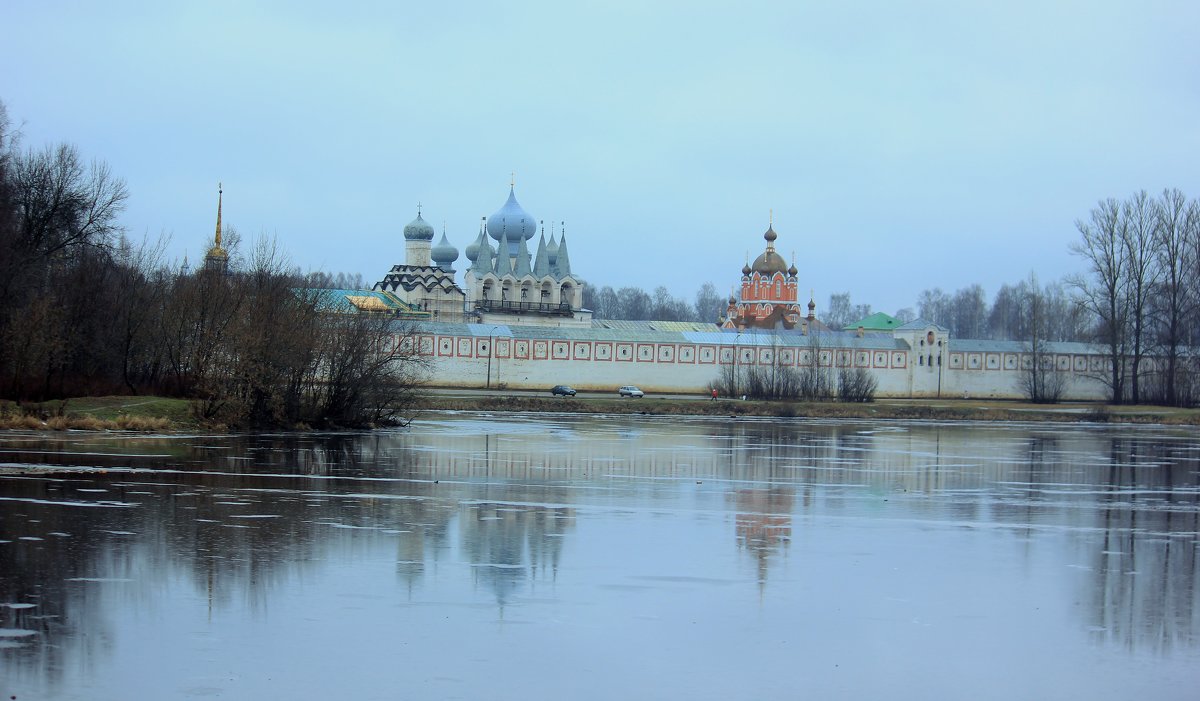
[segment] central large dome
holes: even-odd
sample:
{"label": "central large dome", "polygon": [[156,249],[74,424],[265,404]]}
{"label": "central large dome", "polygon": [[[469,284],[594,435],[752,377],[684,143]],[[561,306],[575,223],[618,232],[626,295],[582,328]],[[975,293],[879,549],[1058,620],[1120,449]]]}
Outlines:
{"label": "central large dome", "polygon": [[498,242],[507,241],[512,244],[512,251],[516,246],[522,239],[527,240],[531,239],[536,233],[536,221],[533,216],[524,210],[515,198],[515,188],[510,188],[510,193],[504,206],[487,218],[486,227],[489,236]]}
{"label": "central large dome", "polygon": [[788,269],[786,261],[775,251],[774,242],[777,238],[777,234],[770,225],[763,238],[767,241],[767,248],[761,255],[756,258],[752,266],[753,271],[765,275],[771,275],[775,273],[787,273]]}

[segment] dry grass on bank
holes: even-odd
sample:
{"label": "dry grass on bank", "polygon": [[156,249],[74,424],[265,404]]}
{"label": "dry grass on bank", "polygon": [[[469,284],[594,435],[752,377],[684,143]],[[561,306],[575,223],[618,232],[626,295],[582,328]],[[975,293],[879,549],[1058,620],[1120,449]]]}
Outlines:
{"label": "dry grass on bank", "polygon": [[1200,425],[1200,410],[1159,407],[1111,407],[1100,404],[1053,405],[1047,406],[998,401],[951,401],[893,400],[869,403],[760,401],[644,398],[636,399],[538,397],[525,395],[464,397],[431,395],[421,399],[418,409],[509,412],[559,412],[589,414],[626,414],[851,419],[905,419],[951,421],[1020,421],[1146,423],[1181,425]]}
{"label": "dry grass on bank", "polygon": [[0,429],[17,430],[65,430],[163,432],[187,427],[192,424],[190,404],[187,400],[153,397],[91,397],[20,405],[10,402],[0,403]]}
{"label": "dry grass on bank", "polygon": [[[525,395],[462,396],[430,394],[418,399],[413,412],[454,410],[513,413],[561,412],[587,414],[613,414],[840,419],[899,419],[945,421],[1012,421],[1144,423],[1175,425],[1200,425],[1200,409],[1092,404],[1039,405],[997,400],[882,400],[871,403],[741,401],[728,399],[672,398],[649,397],[638,399],[582,396],[571,398]],[[137,396],[81,398],[33,404],[0,403],[0,430],[69,430],[159,432],[201,429],[189,400]],[[221,431],[221,426],[204,426],[205,430]]]}

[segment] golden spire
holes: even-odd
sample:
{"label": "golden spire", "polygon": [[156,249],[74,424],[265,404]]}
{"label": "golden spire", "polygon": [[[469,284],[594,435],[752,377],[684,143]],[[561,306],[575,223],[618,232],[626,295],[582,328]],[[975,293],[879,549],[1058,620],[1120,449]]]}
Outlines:
{"label": "golden spire", "polygon": [[219,181],[219,192],[218,209],[215,234],[215,248],[220,250],[222,243],[222,227],[221,223],[223,188],[221,183]]}
{"label": "golden spire", "polygon": [[205,258],[205,264],[206,268],[224,270],[228,260],[228,254],[222,246],[222,211],[223,187],[219,182],[218,210],[214,240],[214,245],[209,250]]}

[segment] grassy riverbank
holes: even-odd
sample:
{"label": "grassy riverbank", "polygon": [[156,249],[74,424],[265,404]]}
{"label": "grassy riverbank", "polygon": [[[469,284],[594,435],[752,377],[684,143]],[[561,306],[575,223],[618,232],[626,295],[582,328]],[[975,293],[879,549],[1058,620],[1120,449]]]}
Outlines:
{"label": "grassy riverbank", "polygon": [[[930,400],[890,399],[869,403],[744,401],[646,397],[641,399],[583,396],[568,398],[526,394],[459,396],[431,393],[420,398],[409,413],[419,419],[424,412],[459,410],[513,413],[562,412],[589,414],[620,414],[829,418],[910,419],[953,421],[1017,421],[1151,423],[1178,425],[1200,425],[1200,409],[1092,404],[1039,405],[999,400]],[[0,429],[39,430],[84,430],[161,431],[222,430],[221,426],[205,426],[197,419],[189,400],[158,397],[114,397],[79,398],[35,404],[0,403]]]}
{"label": "grassy riverbank", "polygon": [[0,429],[46,430],[118,430],[151,432],[194,429],[199,427],[192,410],[192,403],[186,399],[146,396],[107,396],[75,398],[38,403],[17,404],[7,401],[0,403]]}
{"label": "grassy riverbank", "polygon": [[630,399],[577,397],[571,398],[522,395],[462,397],[431,395],[421,400],[418,408],[424,410],[470,410],[508,412],[559,412],[605,414],[635,414],[828,418],[917,419],[952,421],[1037,421],[1072,422],[1155,423],[1181,425],[1200,425],[1200,410],[1138,406],[1109,406],[1101,404],[1075,404],[1041,405],[999,400],[930,400],[894,399],[865,403],[758,401],[655,398]]}

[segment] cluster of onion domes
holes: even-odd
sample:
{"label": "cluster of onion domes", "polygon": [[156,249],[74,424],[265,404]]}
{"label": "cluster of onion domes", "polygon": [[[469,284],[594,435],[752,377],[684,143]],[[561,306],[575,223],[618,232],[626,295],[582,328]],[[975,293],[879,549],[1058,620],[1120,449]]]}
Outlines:
{"label": "cluster of onion domes", "polygon": [[[570,276],[570,266],[565,237],[565,229],[556,241],[553,231],[547,244],[544,239],[544,224],[542,228],[543,239],[539,246],[537,265],[532,265],[526,242],[534,237],[538,230],[539,222],[520,205],[515,196],[515,186],[510,186],[510,192],[504,205],[489,217],[481,218],[479,234],[463,251],[472,270],[499,272],[511,268],[510,272],[518,273],[522,270],[539,275]],[[452,273],[451,265],[459,258],[459,250],[450,244],[444,229],[441,238],[429,248],[429,259],[434,265]],[[417,218],[403,228],[405,240],[420,242],[432,242],[435,233],[433,227],[424,220],[418,206]],[[498,243],[494,246],[488,241],[489,237]]]}

